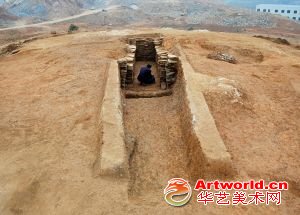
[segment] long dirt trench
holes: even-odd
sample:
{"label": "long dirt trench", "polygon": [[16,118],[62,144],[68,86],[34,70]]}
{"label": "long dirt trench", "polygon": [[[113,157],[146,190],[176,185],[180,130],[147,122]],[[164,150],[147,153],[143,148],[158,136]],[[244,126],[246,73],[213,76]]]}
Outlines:
{"label": "long dirt trench", "polygon": [[[188,167],[187,150],[182,133],[180,113],[180,102],[178,93],[178,89],[174,89],[173,95],[159,98],[150,98],[128,99],[125,100],[124,114],[125,134],[130,141],[134,141],[135,146],[129,161],[130,173],[129,196],[142,194],[155,189],[162,189],[171,178],[180,177],[189,178]],[[138,74],[139,67],[150,62],[140,62],[136,68],[135,74]],[[156,69],[153,69],[153,73],[157,78]],[[140,86],[142,90],[147,90],[147,87]],[[149,86],[148,88],[153,88],[153,86]]]}
{"label": "long dirt trench", "polygon": [[[129,200],[133,201],[138,200],[138,206],[140,200],[155,204],[162,201],[163,195],[163,190],[166,186],[168,181],[173,178],[184,178],[193,184],[198,178],[215,176],[219,177],[231,174],[231,159],[218,132],[203,95],[198,88],[196,74],[182,53],[179,61],[176,62],[176,80],[169,85],[170,75],[172,71],[173,56],[160,49],[153,50],[153,46],[143,40],[144,48],[148,48],[148,54],[142,57],[132,54],[118,61],[119,75],[114,72],[118,69],[116,64],[111,65],[104,101],[101,114],[103,123],[103,141],[100,155],[94,166],[96,171],[103,175],[115,175],[123,176],[129,173],[128,194]],[[152,71],[157,80],[156,84],[149,86],[140,86],[137,79],[141,67],[150,63],[153,67]],[[128,91],[141,95],[150,94],[164,91],[161,84],[167,80],[167,89],[172,92],[162,96],[148,96],[126,97]],[[165,68],[167,72],[163,72],[160,59],[163,55],[167,56]],[[138,48],[136,53],[143,53]],[[121,92],[116,88],[121,86]],[[131,45],[130,49],[135,50]]]}

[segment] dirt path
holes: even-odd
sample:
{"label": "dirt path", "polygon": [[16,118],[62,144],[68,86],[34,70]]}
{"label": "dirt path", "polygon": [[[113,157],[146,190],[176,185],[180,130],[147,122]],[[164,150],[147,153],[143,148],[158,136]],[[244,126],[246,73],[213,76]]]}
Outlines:
{"label": "dirt path", "polygon": [[105,11],[113,9],[119,6],[112,6],[105,9],[101,8],[102,9],[91,10],[87,10],[80,14],[59,19],[51,20],[52,21],[47,21],[39,23],[22,25],[12,27],[4,28],[0,28],[0,31],[4,31],[18,29],[33,27],[40,27],[44,25],[54,24],[58,23],[75,19],[95,14]]}

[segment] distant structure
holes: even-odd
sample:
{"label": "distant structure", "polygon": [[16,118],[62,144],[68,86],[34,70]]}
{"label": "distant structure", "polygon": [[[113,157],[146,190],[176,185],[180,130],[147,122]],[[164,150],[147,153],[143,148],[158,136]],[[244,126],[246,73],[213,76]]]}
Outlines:
{"label": "distant structure", "polygon": [[300,21],[300,5],[290,5],[272,4],[260,4],[256,6],[256,11],[259,12],[263,12],[268,13],[281,15],[289,18],[295,20]]}

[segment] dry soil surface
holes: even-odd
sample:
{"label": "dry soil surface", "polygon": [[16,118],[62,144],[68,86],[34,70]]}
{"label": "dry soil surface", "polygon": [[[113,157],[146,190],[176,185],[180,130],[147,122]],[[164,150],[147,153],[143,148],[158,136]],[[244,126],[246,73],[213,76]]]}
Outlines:
{"label": "dry soil surface", "polygon": [[[201,206],[194,201],[182,208],[172,208],[163,201],[163,180],[176,174],[175,168],[168,168],[168,160],[173,159],[184,164],[184,159],[179,156],[161,157],[164,163],[154,159],[158,155],[162,156],[176,143],[185,143],[175,127],[180,123],[176,114],[178,100],[173,97],[125,101],[125,127],[141,142],[136,152],[141,154],[133,159],[135,183],[127,179],[109,178],[96,175],[93,166],[101,146],[101,125],[100,112],[108,68],[111,61],[124,55],[123,37],[130,32],[126,31],[80,33],[37,40],[24,45],[19,53],[0,57],[0,214],[9,214],[181,214],[300,214],[299,174],[300,170],[299,126],[300,114],[299,86],[300,78],[300,51],[290,46],[280,45],[248,35],[204,32],[192,32],[151,29],[147,32],[160,32],[166,35],[166,47],[176,54],[175,44],[181,45],[191,64],[199,74],[199,85],[203,85],[203,91],[222,137],[233,159],[237,174],[234,179],[245,180],[249,179],[288,180],[291,190],[283,193],[283,203],[280,207],[272,206],[244,206],[233,207]],[[228,52],[237,58],[238,64],[234,65],[205,58],[212,51],[221,51]],[[151,124],[156,134],[173,134],[169,140],[156,138],[152,135],[140,136],[140,130],[152,131]],[[144,173],[153,176],[155,184],[142,177]],[[139,117],[144,108],[151,112],[145,117]],[[181,165],[177,174],[185,176],[184,169]],[[141,127],[137,127],[134,120],[139,118]],[[161,149],[158,141],[166,144]],[[158,172],[159,168],[169,171]],[[157,154],[153,158],[151,153]]]}

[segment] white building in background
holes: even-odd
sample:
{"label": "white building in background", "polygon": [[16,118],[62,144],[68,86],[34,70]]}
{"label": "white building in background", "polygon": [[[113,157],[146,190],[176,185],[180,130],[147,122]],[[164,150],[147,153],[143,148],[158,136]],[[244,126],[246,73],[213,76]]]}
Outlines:
{"label": "white building in background", "polygon": [[259,12],[263,12],[268,13],[281,15],[289,18],[295,20],[300,21],[300,5],[283,5],[277,4],[279,5],[273,4],[260,4],[256,6],[256,11]]}

